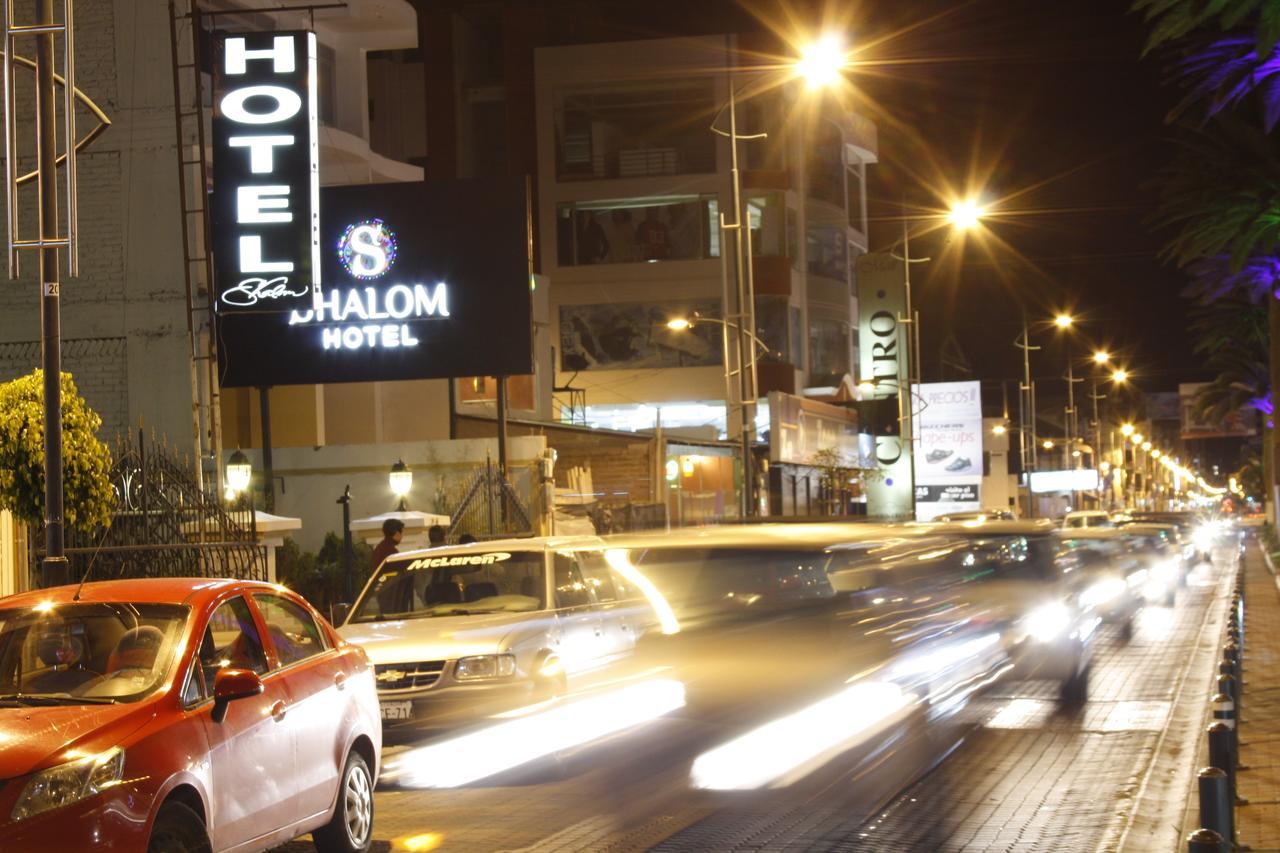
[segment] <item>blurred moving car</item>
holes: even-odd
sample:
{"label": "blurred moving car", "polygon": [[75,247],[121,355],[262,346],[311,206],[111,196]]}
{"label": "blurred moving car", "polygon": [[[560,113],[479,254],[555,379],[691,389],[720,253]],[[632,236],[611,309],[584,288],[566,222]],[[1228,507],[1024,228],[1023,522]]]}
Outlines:
{"label": "blurred moving car", "polygon": [[1212,551],[1222,530],[1210,517],[1196,511],[1169,511],[1135,511],[1128,514],[1134,523],[1154,523],[1175,525],[1181,533],[1196,549],[1196,561],[1201,562],[1209,562],[1212,558]]}
{"label": "blurred moving car", "polygon": [[1127,640],[1133,636],[1135,617],[1145,604],[1144,590],[1149,574],[1147,562],[1120,528],[1086,528],[1058,532],[1064,548],[1059,555],[1064,571],[1078,573],[1076,583],[1081,604],[1096,611],[1103,621],[1121,625],[1121,636]]}
{"label": "blurred moving car", "polygon": [[1062,529],[1069,530],[1100,527],[1105,528],[1115,526],[1109,513],[1101,510],[1086,510],[1066,513],[1062,522]]}
{"label": "blurred moving car", "polygon": [[[922,528],[864,524],[767,525],[610,537],[601,556],[604,562],[649,592],[662,628],[649,634],[637,649],[636,667],[663,669],[684,683],[690,707],[738,713],[747,708],[783,707],[858,682],[872,682],[933,704],[991,678],[1007,661],[993,630],[974,621],[972,607],[951,599],[938,565],[950,554],[945,541]],[[949,584],[960,583],[954,572]]]}
{"label": "blurred moving car", "polygon": [[371,848],[374,788],[382,743],[372,669],[363,651],[341,639],[305,601],[282,587],[263,583],[204,579],[152,579],[93,583],[25,593],[0,600],[0,834],[0,850],[196,850],[265,849],[310,831],[321,851],[363,851]]}
{"label": "blurred moving car", "polygon": [[980,607],[981,618],[998,625],[1006,649],[1015,663],[1014,678],[1058,681],[1062,701],[1071,704],[1084,702],[1088,697],[1094,634],[1099,618],[1093,608],[1081,603],[1079,576],[1072,573],[1075,561],[1062,559],[1062,542],[1051,522],[1030,520],[1017,522],[995,522],[938,525],[935,532],[948,538],[957,538],[964,544],[956,555],[965,570],[963,587],[955,592]]}
{"label": "blurred moving car", "polygon": [[1161,523],[1138,520],[1131,520],[1119,523],[1120,528],[1127,532],[1141,535],[1158,537],[1176,568],[1177,580],[1177,587],[1181,588],[1187,586],[1187,578],[1190,572],[1200,560],[1200,551],[1190,537],[1184,535],[1178,526],[1170,523]]}
{"label": "blurred moving car", "polygon": [[637,589],[600,562],[579,556],[604,544],[598,537],[545,537],[495,541],[401,553],[389,558],[373,575],[338,630],[344,638],[363,647],[374,661],[383,722],[389,726],[448,726],[562,694],[633,653],[637,637],[653,625],[654,615]]}

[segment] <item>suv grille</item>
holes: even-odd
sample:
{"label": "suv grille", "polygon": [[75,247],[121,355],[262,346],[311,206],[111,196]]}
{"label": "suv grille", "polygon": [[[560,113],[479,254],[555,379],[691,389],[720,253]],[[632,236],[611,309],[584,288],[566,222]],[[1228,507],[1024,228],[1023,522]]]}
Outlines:
{"label": "suv grille", "polygon": [[375,665],[376,684],[378,691],[394,691],[429,687],[439,679],[446,662],[442,660],[412,663]]}

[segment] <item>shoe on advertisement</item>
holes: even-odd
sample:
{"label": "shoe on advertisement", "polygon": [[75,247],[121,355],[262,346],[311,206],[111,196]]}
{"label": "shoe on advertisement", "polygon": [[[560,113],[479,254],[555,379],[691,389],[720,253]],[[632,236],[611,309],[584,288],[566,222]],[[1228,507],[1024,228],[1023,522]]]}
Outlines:
{"label": "shoe on advertisement", "polygon": [[927,462],[932,463],[939,462],[951,456],[954,451],[948,450],[936,449],[928,452],[925,458]]}
{"label": "shoe on advertisement", "polygon": [[963,471],[971,467],[972,463],[968,458],[963,457],[959,457],[948,465],[947,465],[945,470],[955,472]]}

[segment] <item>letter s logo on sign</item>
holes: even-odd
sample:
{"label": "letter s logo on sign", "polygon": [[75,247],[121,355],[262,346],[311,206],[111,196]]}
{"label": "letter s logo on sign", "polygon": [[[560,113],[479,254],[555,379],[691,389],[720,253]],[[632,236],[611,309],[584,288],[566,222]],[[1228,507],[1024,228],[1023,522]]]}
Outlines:
{"label": "letter s logo on sign", "polygon": [[362,279],[376,278],[386,273],[394,262],[396,254],[395,236],[379,218],[352,224],[346,229],[339,241],[338,250],[339,257],[344,267],[352,276]]}

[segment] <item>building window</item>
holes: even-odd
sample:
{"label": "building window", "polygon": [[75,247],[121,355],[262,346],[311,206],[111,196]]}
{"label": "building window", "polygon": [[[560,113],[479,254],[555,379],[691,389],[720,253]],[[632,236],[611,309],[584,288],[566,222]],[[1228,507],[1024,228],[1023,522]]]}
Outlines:
{"label": "building window", "polygon": [[557,241],[559,266],[570,266],[610,263],[653,262],[673,260],[700,260],[719,256],[718,207],[715,195],[690,195],[559,204],[557,211]]}
{"label": "building window", "polygon": [[693,302],[675,303],[670,301],[579,305],[563,305],[559,308],[560,370],[565,371],[636,369],[719,365],[723,362],[719,325],[714,323],[696,323],[683,330],[671,330],[666,324],[673,318],[692,318],[695,312],[703,317],[713,318],[719,316],[719,300],[705,300]]}
{"label": "building window", "polygon": [[829,122],[823,122],[815,131],[807,160],[807,189],[810,198],[822,201],[843,209],[845,205],[845,170],[843,160],[843,140],[840,128]]}
{"label": "building window", "polygon": [[830,319],[812,318],[809,325],[811,381],[815,385],[833,385],[850,370],[850,356],[849,327],[846,322]]}
{"label": "building window", "polygon": [[791,306],[789,310],[789,325],[790,363],[798,369],[803,369],[804,361],[804,341],[805,341],[802,309],[797,306]]}
{"label": "building window", "polygon": [[817,224],[809,227],[806,231],[807,255],[807,270],[810,274],[819,275],[840,281],[846,281],[848,276],[847,233],[844,224],[826,225]]}
{"label": "building window", "polygon": [[772,193],[757,193],[749,195],[746,200],[746,208],[750,231],[753,256],[768,257],[779,257],[788,255],[790,248],[787,241],[787,212],[784,195],[780,192]]}
{"label": "building window", "polygon": [[756,298],[756,318],[757,336],[762,343],[768,347],[767,351],[761,350],[761,361],[774,363],[783,363],[787,361],[791,351],[788,345],[789,304],[785,297],[762,296]]}
{"label": "building window", "polygon": [[601,92],[557,93],[555,113],[557,162],[557,179],[566,181],[682,174],[709,173],[715,171],[715,138],[706,125],[715,108],[711,81],[705,78],[671,83],[663,87],[630,87]]}

